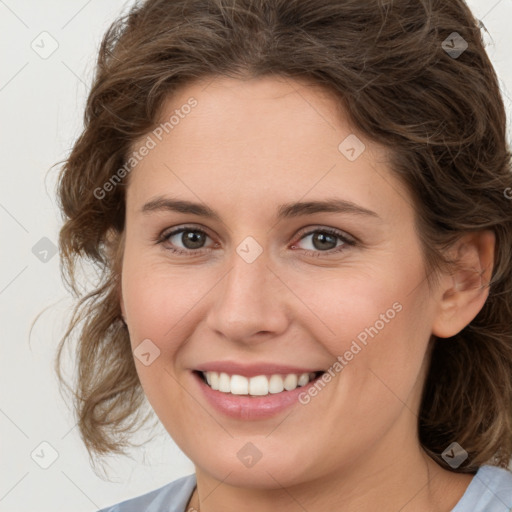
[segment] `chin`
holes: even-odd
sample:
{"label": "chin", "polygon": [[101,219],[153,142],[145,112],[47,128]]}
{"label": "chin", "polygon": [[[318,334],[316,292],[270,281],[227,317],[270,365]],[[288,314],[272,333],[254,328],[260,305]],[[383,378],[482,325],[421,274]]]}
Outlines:
{"label": "chin", "polygon": [[276,454],[266,459],[262,458],[251,466],[245,466],[236,456],[219,458],[216,454],[212,454],[212,458],[195,464],[196,469],[208,474],[216,480],[232,486],[256,489],[277,489],[302,484],[312,479],[313,475],[295,456],[283,457]]}

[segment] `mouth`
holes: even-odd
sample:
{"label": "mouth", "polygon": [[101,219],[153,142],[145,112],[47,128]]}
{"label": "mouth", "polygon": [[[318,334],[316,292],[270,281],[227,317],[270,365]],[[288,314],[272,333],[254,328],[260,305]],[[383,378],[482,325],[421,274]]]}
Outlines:
{"label": "mouth", "polygon": [[319,371],[300,373],[273,374],[267,375],[257,375],[250,377],[237,374],[230,374],[223,372],[194,370],[194,373],[211,389],[229,395],[256,397],[266,396],[270,394],[275,395],[288,393],[315,381],[325,373],[324,371]]}

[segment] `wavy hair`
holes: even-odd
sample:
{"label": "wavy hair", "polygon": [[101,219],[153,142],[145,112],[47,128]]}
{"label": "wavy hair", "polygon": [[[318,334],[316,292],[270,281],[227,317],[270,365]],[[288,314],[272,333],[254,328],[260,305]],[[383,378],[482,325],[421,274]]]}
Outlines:
{"label": "wavy hair", "polygon": [[[506,136],[506,115],[498,79],[486,52],[478,22],[463,0],[149,0],[135,4],[111,24],[101,43],[93,82],[86,104],[83,128],[59,174],[58,198],[64,221],[59,237],[62,278],[77,301],[65,334],[61,339],[55,360],[59,383],[72,391],[74,409],[80,433],[91,457],[124,452],[131,436],[148,417],[138,415],[146,402],[134,364],[128,331],[120,316],[119,287],[124,238],[126,176],[100,199],[98,192],[127,163],[133,143],[155,127],[163,102],[180,87],[197,79],[219,76],[239,78],[277,75],[322,85],[336,96],[352,124],[365,136],[390,149],[392,171],[408,190],[415,209],[415,227],[421,243],[429,285],[456,262],[448,260],[444,251],[466,233],[490,228],[496,236],[496,248],[488,299],[474,320],[455,336],[441,340],[431,336],[429,371],[425,381],[418,422],[419,439],[424,450],[446,470],[471,473],[485,463],[507,467],[512,454],[512,163]],[[73,385],[67,385],[61,373],[63,346],[75,341],[76,369]],[[440,453],[455,440],[470,454],[458,469],[446,464]],[[78,264],[84,263],[97,270],[91,291],[82,290]],[[460,46],[456,41],[468,43],[463,53],[454,53]]]}

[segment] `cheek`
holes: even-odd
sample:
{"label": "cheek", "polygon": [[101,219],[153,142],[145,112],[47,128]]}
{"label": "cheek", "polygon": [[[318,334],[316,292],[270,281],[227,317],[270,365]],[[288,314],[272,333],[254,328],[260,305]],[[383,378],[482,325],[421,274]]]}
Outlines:
{"label": "cheek", "polygon": [[402,321],[404,316],[403,311],[415,308],[413,295],[409,294],[411,288],[408,284],[414,280],[416,274],[412,272],[408,275],[391,268],[368,268],[363,271],[359,269],[344,269],[321,282],[316,281],[314,286],[305,281],[294,290],[299,297],[304,297],[304,301],[308,308],[306,315],[302,315],[301,321],[307,322],[307,328],[312,332],[315,339],[322,342],[331,354],[339,355],[350,349],[352,341],[357,340],[362,347],[369,346],[371,340],[385,338],[388,333],[401,331],[406,326]]}
{"label": "cheek", "polygon": [[[307,293],[307,303],[316,315],[309,314],[308,329],[332,356],[332,371],[337,375],[343,375],[339,383],[344,389],[357,394],[361,407],[366,400],[365,409],[370,410],[384,393],[392,397],[391,388],[398,396],[406,398],[420,373],[430,335],[430,320],[431,312],[426,301],[426,284],[423,279],[423,270],[419,254],[408,254],[407,264],[389,259],[388,264],[381,260],[381,265],[367,268],[364,272],[345,272],[326,281],[324,286],[304,287],[303,293]],[[344,401],[353,402],[354,395],[343,397]]]}
{"label": "cheek", "polygon": [[[123,299],[130,329],[130,338],[138,375],[146,396],[155,412],[164,426],[177,441],[181,439],[186,428],[181,418],[193,419],[198,413],[189,402],[189,398],[181,386],[175,384],[183,376],[176,371],[180,350],[190,334],[186,329],[190,327],[189,318],[194,305],[205,292],[190,286],[190,277],[185,277],[183,270],[171,273],[160,265],[146,262],[142,265],[142,258],[137,258],[127,252],[123,266],[122,283]],[[149,364],[144,364],[137,354],[150,353]],[[180,414],[176,414],[176,409],[171,404],[180,404]],[[190,293],[185,293],[183,287],[190,287]]]}
{"label": "cheek", "polygon": [[160,263],[148,262],[138,258],[127,255],[123,266],[122,285],[124,306],[130,322],[130,329],[132,345],[139,343],[142,339],[149,338],[157,344],[162,352],[170,352],[174,351],[173,339],[179,339],[176,335],[188,322],[189,315],[193,315],[194,308],[201,300],[208,290],[207,284],[198,275],[197,270],[181,268],[172,269],[167,265]]}

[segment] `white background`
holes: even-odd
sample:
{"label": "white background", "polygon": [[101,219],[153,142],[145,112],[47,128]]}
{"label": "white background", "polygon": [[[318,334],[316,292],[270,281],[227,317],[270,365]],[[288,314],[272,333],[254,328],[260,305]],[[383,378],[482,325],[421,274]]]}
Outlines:
{"label": "white background", "polygon": [[[0,418],[0,512],[28,512],[59,511],[90,512],[159,487],[179,477],[193,472],[193,465],[179,450],[161,426],[159,437],[144,447],[133,451],[133,458],[111,458],[109,474],[113,481],[103,480],[93,472],[68,407],[59,393],[53,367],[53,360],[71,302],[60,280],[58,254],[42,263],[31,250],[44,236],[56,245],[61,222],[55,199],[55,180],[59,167],[50,167],[66,157],[82,126],[83,108],[102,35],[115,17],[132,3],[119,0],[0,0],[0,225],[1,229],[0,302],[1,369]],[[487,49],[499,76],[509,117],[512,109],[512,57],[510,53],[512,46],[512,0],[470,0],[469,5],[488,30]],[[45,30],[58,42],[58,49],[47,59],[42,58],[30,47],[33,41],[39,42]],[[58,453],[58,459],[47,469],[42,469],[31,457],[32,451],[48,456],[50,449],[38,446],[43,442],[49,443]],[[37,321],[29,338],[29,329],[35,316],[48,307]],[[47,38],[45,48],[51,48]]]}

